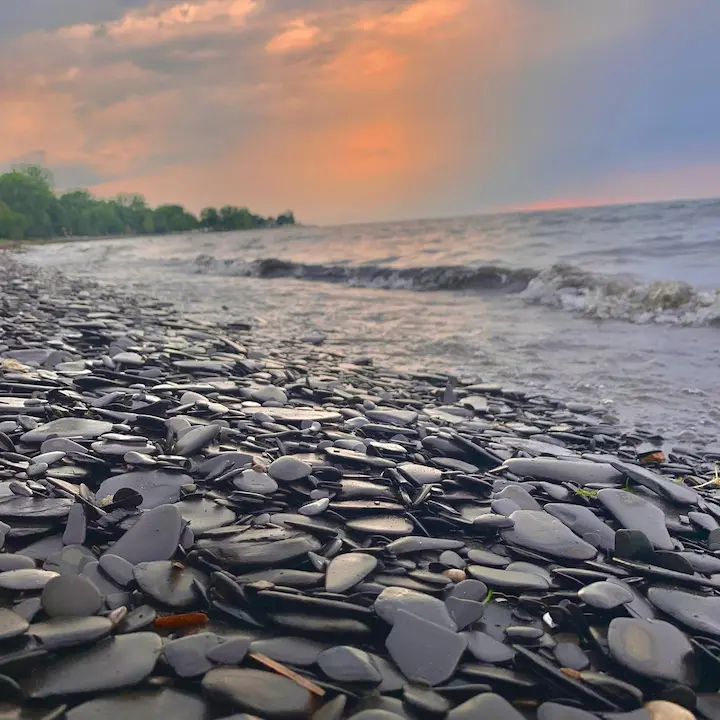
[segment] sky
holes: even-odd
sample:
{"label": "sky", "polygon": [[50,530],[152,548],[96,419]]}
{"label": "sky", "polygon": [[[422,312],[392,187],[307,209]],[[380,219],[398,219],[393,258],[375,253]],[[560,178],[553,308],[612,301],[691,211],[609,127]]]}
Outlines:
{"label": "sky", "polygon": [[0,168],[22,163],[40,163],[53,170],[59,189],[83,186],[102,196],[139,191],[152,203],[179,202],[195,212],[208,205],[237,204],[268,215],[292,208],[301,222],[321,224],[462,215],[500,210],[720,196],[719,0],[187,0],[1,0],[0,5]]}

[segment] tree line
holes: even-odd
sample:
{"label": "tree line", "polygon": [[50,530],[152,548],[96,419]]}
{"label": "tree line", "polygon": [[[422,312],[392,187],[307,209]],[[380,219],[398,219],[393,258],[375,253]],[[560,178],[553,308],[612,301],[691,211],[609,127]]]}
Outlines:
{"label": "tree line", "polygon": [[246,208],[227,205],[220,208],[206,207],[197,217],[179,204],[167,204],[151,208],[140,194],[121,194],[111,199],[95,198],[88,190],[80,189],[59,193],[54,192],[52,172],[44,168],[32,165],[19,167],[0,175],[0,238],[15,240],[74,236],[81,237],[115,235],[158,234],[199,230],[216,231],[227,231],[280,226],[296,224],[293,212],[287,211],[274,218],[255,215]]}

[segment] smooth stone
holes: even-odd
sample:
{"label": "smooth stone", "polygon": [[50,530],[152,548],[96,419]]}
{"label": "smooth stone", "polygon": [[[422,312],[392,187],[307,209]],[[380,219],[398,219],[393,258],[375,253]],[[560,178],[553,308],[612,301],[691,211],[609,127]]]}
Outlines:
{"label": "smooth stone", "polygon": [[499,568],[501,569],[507,567],[511,562],[510,558],[486,550],[474,549],[468,550],[468,558],[472,563],[483,566]]}
{"label": "smooth stone", "polygon": [[540,705],[537,711],[537,720],[600,720],[599,716],[590,712],[574,707],[564,705],[550,701]]}
{"label": "smooth stone", "polygon": [[520,509],[530,511],[541,511],[542,507],[523,486],[511,484],[505,487],[500,491],[493,495],[494,500],[499,499],[509,500],[515,503]]}
{"label": "smooth stone", "polygon": [[464,633],[468,641],[468,650],[477,660],[484,663],[499,664],[508,662],[514,658],[515,652],[512,648],[484,632],[478,631],[471,631]]}
{"label": "smooth stone", "polygon": [[134,568],[133,564],[118,556],[107,553],[100,557],[99,561],[99,566],[103,572],[107,574],[110,579],[120,587],[125,589],[134,583]]}
{"label": "smooth stone", "polygon": [[456,624],[458,630],[462,630],[468,627],[478,620],[483,616],[485,609],[485,605],[481,602],[451,596],[447,598],[445,602],[451,617]]}
{"label": "smooth stone", "polygon": [[264,472],[258,472],[251,469],[246,469],[238,476],[233,479],[233,484],[236,489],[243,491],[257,493],[261,495],[270,495],[277,491],[279,486],[276,481]]}
{"label": "smooth stone", "polygon": [[304,533],[297,532],[282,539],[252,542],[218,543],[211,546],[204,546],[213,558],[232,567],[264,566],[282,564],[289,560],[320,550],[322,546],[321,542],[314,537]]}
{"label": "smooth stone", "polygon": [[174,505],[162,505],[144,513],[136,523],[109,549],[109,553],[123,558],[133,564],[163,560],[168,560],[173,557],[178,545],[182,531],[182,518],[179,510]]}
{"label": "smooth stone", "polygon": [[104,599],[94,584],[82,576],[76,575],[62,575],[51,579],[44,587],[41,596],[41,600],[43,608],[49,617],[85,617],[97,614],[102,608]]}
{"label": "smooth stone", "polygon": [[81,545],[85,542],[86,530],[86,519],[83,505],[79,503],[75,503],[70,509],[67,519],[65,530],[63,534],[63,543],[66,545]]}
{"label": "smooth stone", "polygon": [[304,638],[296,637],[277,637],[253,641],[250,647],[251,652],[263,654],[279,662],[302,667],[307,667],[316,663],[320,653],[327,649],[328,645]]}
{"label": "smooth stone", "polygon": [[596,548],[583,540],[558,519],[542,511],[519,510],[510,514],[510,519],[514,521],[514,527],[509,530],[502,531],[501,535],[505,541],[517,546],[527,548],[558,559],[579,561],[593,559],[597,554]]}
{"label": "smooth stone", "polygon": [[157,616],[156,610],[152,607],[148,605],[141,605],[127,613],[127,614],[118,626],[117,631],[119,634],[126,633],[133,633],[139,630],[143,630],[151,626],[155,620]]}
{"label": "smooth stone", "polygon": [[58,577],[57,573],[45,570],[35,569],[19,569],[17,570],[11,570],[0,573],[0,588],[15,591],[35,591],[42,590],[48,582],[54,578]]}
{"label": "smooth stone", "polygon": [[88,648],[60,656],[46,665],[36,668],[28,683],[28,696],[33,699],[89,693],[131,687],[143,681],[153,670],[162,648],[162,639],[154,633],[134,633],[105,639]]}
{"label": "smooth stone", "polygon": [[616,534],[614,530],[593,513],[591,509],[585,506],[566,503],[549,503],[544,506],[545,511],[562,522],[576,534],[581,537],[589,533],[596,533],[599,537],[599,547],[605,550],[614,550]]}
{"label": "smooth stone", "polygon": [[608,463],[600,463],[582,460],[560,460],[553,458],[538,457],[529,459],[523,458],[514,458],[506,460],[502,467],[521,477],[526,476],[538,480],[546,480],[561,483],[569,482],[582,487],[588,484],[605,484],[622,483],[623,474],[614,468]]}
{"label": "smooth stone", "polygon": [[252,393],[252,399],[258,402],[263,403],[271,401],[280,403],[283,406],[288,400],[287,395],[283,389],[276,386],[269,385],[258,389]]}
{"label": "smooth stone", "polygon": [[579,598],[588,605],[597,609],[606,610],[610,610],[632,601],[634,597],[631,592],[621,586],[602,581],[599,581],[586,586],[580,589],[578,593]]}
{"label": "smooth stone", "polygon": [[645,710],[650,714],[651,720],[695,720],[695,715],[686,708],[674,703],[661,700],[653,700],[644,705]]}
{"label": "smooth stone", "polygon": [[322,498],[301,506],[298,510],[299,514],[310,517],[318,515],[324,512],[328,507],[330,503],[329,498]]}
{"label": "smooth stone", "polygon": [[452,709],[447,716],[447,720],[525,720],[523,715],[501,696],[493,693],[481,693]]}
{"label": "smooth stone", "polygon": [[438,562],[449,568],[463,569],[467,564],[464,558],[455,552],[450,550],[446,550],[441,553]]}
{"label": "smooth stone", "polygon": [[400,587],[388,587],[377,597],[373,607],[378,616],[390,624],[394,625],[401,610],[422,618],[428,621],[453,631],[457,631],[457,625],[451,617],[446,604],[439,599],[423,593]]}
{"label": "smooth stone", "polygon": [[20,439],[23,443],[34,444],[41,444],[52,435],[58,438],[73,438],[94,439],[112,430],[112,424],[108,422],[81,418],[67,417],[55,420],[37,427],[23,434]]}
{"label": "smooth stone", "polygon": [[141,562],[134,566],[134,577],[141,591],[163,605],[178,610],[191,609],[198,601],[197,591],[195,589],[196,574],[191,568],[177,568],[172,561]]}
{"label": "smooth stone", "polygon": [[451,630],[412,614],[400,608],[396,613],[392,630],[386,640],[386,646],[391,656],[403,674],[410,680],[421,680],[432,686],[445,682],[454,674],[461,657],[467,646],[467,638]]}
{"label": "smooth stone", "polygon": [[624,528],[643,532],[648,538],[656,549],[673,550],[673,544],[665,523],[665,513],[656,505],[632,493],[626,491],[606,488],[599,491],[597,498]]}
{"label": "smooth stone", "polygon": [[212,529],[232,524],[236,519],[236,512],[207,498],[191,497],[174,504],[180,512],[184,521],[186,521],[194,534],[198,535]]}
{"label": "smooth stone", "polygon": [[300,424],[306,421],[308,422],[329,423],[342,420],[342,415],[337,412],[313,408],[295,407],[266,407],[262,409],[275,421],[283,423]]}
{"label": "smooth stone", "polygon": [[590,660],[583,650],[574,642],[558,642],[553,651],[555,658],[561,667],[566,667],[578,671],[586,670],[590,665]]}
{"label": "smooth stone", "polygon": [[604,581],[609,583],[621,586],[633,594],[633,601],[625,605],[626,611],[633,617],[647,620],[651,620],[655,618],[656,614],[652,606],[641,592],[631,585],[618,578],[610,577]]}
{"label": "smooth stone", "polygon": [[419,711],[419,714],[444,717],[452,706],[451,702],[440,694],[426,687],[410,684],[406,684],[403,688],[403,699],[404,703]]}
{"label": "smooth stone", "polygon": [[7,571],[14,570],[33,569],[36,567],[33,559],[24,555],[16,554],[4,553],[0,555],[0,573]]}
{"label": "smooth stone", "polygon": [[513,528],[514,522],[509,516],[518,509],[517,504],[507,500],[501,500],[495,502],[503,503],[507,506],[512,505],[512,509],[508,508],[507,516],[503,514],[499,514],[495,512],[478,515],[473,520],[473,526],[476,531],[494,532],[498,530]]}
{"label": "smooth stone", "polygon": [[28,632],[40,642],[46,649],[51,650],[89,643],[108,635],[112,629],[112,622],[105,617],[91,616],[80,618],[55,618],[45,621],[31,624]]}
{"label": "smooth stone", "polygon": [[142,496],[141,509],[151,509],[166,504],[176,503],[180,498],[182,486],[192,482],[192,478],[184,474],[161,469],[152,470],[138,470],[128,473],[113,476],[104,481],[98,489],[96,495],[101,501],[105,498],[114,496],[120,489],[127,488],[134,490]]}
{"label": "smooth stone", "polygon": [[384,548],[389,552],[395,555],[400,555],[415,552],[419,552],[431,550],[456,550],[461,548],[465,545],[462,541],[449,539],[427,537],[421,536],[406,536],[388,543]]}
{"label": "smooth stone", "polygon": [[174,720],[209,720],[210,716],[209,708],[202,698],[196,695],[168,687],[145,690],[138,690],[94,699],[68,710],[65,716],[66,720],[150,720],[154,718],[160,720],[166,718]]}
{"label": "smooth stone", "polygon": [[537,590],[541,591],[549,589],[550,583],[543,577],[533,573],[482,567],[480,566],[470,565],[467,569],[470,575],[475,579],[484,583],[491,589],[504,590],[502,589],[519,590]]}
{"label": "smooth stone", "polygon": [[720,637],[720,597],[713,595],[698,595],[674,588],[664,587],[650,587],[647,591],[647,598],[654,606],[684,626],[703,634]]}
{"label": "smooth stone", "polygon": [[295,588],[303,588],[314,587],[318,585],[324,577],[322,573],[304,571],[289,569],[277,568],[248,573],[236,576],[236,580],[241,584],[264,581],[277,585]]}
{"label": "smooth stone", "polygon": [[652,544],[648,538],[643,532],[636,530],[621,529],[616,532],[615,539],[615,550],[614,555],[618,558],[647,561],[653,558],[655,551]]}
{"label": "smooth stone", "polygon": [[346,527],[351,530],[361,533],[390,536],[404,536],[411,532],[414,528],[414,524],[404,517],[399,517],[388,515],[377,515],[364,517],[347,522]]}
{"label": "smooth stone", "polygon": [[488,587],[483,583],[477,580],[470,579],[459,582],[451,592],[451,597],[467,600],[481,601],[484,600],[488,593]]}
{"label": "smooth stone", "polygon": [[371,657],[367,652],[348,646],[336,646],[323,651],[318,657],[317,662],[321,670],[330,678],[338,682],[349,683],[356,682],[374,684],[379,684],[382,678],[378,670],[373,663]]}
{"label": "smooth stone", "polygon": [[427,484],[440,483],[442,480],[442,471],[433,467],[410,462],[405,462],[397,466],[397,470],[401,472],[406,478],[418,486],[422,486]]}
{"label": "smooth stone", "polygon": [[206,654],[207,659],[214,663],[224,665],[239,665],[244,659],[251,644],[250,638],[242,637],[227,640],[213,647]]}
{"label": "smooth stone", "polygon": [[0,608],[0,642],[22,635],[29,629],[29,623],[25,618],[10,609]]}
{"label": "smooth stone", "polygon": [[644,676],[656,679],[670,681],[692,686],[696,683],[696,673],[693,648],[686,636],[671,624],[658,620],[650,621],[631,618],[614,618],[609,625],[607,639],[609,650],[614,660],[631,671]]}
{"label": "smooth stone", "polygon": [[180,456],[191,456],[211,443],[217,436],[221,429],[219,425],[212,424],[194,427],[185,432],[176,442],[173,449],[173,453]]}
{"label": "smooth stone", "polygon": [[674,482],[646,468],[617,460],[612,463],[614,467],[635,482],[646,487],[652,491],[676,504],[683,505],[697,505],[701,498],[697,491],[688,486],[683,482]]}
{"label": "smooth stone", "polygon": [[272,479],[283,482],[292,482],[303,479],[310,475],[312,471],[312,467],[307,463],[291,456],[286,455],[275,460],[268,466],[267,471]]}
{"label": "smooth stone", "polygon": [[414,411],[402,410],[379,407],[372,410],[367,410],[365,413],[369,419],[381,424],[400,426],[407,426],[415,423],[418,417],[418,413]]}
{"label": "smooth stone", "polygon": [[347,696],[343,694],[339,694],[325,704],[311,716],[312,720],[341,720],[344,712],[347,701]]}
{"label": "smooth stone", "polygon": [[374,571],[378,564],[377,557],[359,552],[341,554],[332,559],[326,571],[325,587],[328,592],[342,593],[358,584]]}
{"label": "smooth stone", "polygon": [[178,676],[182,678],[191,678],[200,676],[212,669],[213,664],[207,657],[208,653],[222,643],[222,638],[213,633],[204,632],[165,642],[163,649],[163,658]]}
{"label": "smooth stone", "polygon": [[88,580],[95,585],[102,595],[106,598],[121,592],[121,588],[109,579],[107,575],[101,572],[98,561],[92,561],[84,565],[81,573],[82,577]]}
{"label": "smooth stone", "polygon": [[283,720],[291,720],[295,718],[304,718],[311,714],[313,706],[313,696],[309,691],[290,679],[274,673],[260,670],[232,668],[217,668],[207,673],[202,681],[203,692],[212,702],[225,707],[230,707],[265,718]]}
{"label": "smooth stone", "polygon": [[11,500],[0,500],[0,518],[14,518],[30,520],[65,518],[69,513],[74,501],[68,498],[50,498],[14,496]]}

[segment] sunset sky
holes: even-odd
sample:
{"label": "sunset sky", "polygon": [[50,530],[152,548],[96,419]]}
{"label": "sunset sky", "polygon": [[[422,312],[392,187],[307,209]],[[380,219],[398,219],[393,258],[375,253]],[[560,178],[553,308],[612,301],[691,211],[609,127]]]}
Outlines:
{"label": "sunset sky", "polygon": [[241,204],[272,215],[291,207],[302,222],[319,223],[459,215],[504,209],[720,195],[720,45],[720,0],[193,0],[0,0],[0,167],[27,162],[40,162],[53,170],[60,188],[88,186],[99,195],[138,190],[152,203],[178,201],[195,211],[207,205]]}

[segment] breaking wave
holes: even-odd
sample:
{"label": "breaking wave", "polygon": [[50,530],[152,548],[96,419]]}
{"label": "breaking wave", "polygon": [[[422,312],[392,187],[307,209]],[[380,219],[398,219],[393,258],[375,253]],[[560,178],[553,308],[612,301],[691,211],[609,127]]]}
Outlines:
{"label": "breaking wave", "polygon": [[218,259],[211,255],[202,254],[195,258],[192,269],[194,273],[270,279],[287,278],[378,289],[418,291],[462,291],[482,293],[499,292],[516,295],[526,304],[547,306],[598,320],[619,320],[642,324],[649,323],[690,326],[720,325],[720,290],[701,290],[685,282],[671,281],[644,282],[629,276],[617,276],[592,273],[572,264],[556,264],[547,269],[511,268],[496,264],[478,266],[392,267],[381,265],[317,264],[300,263],[274,258],[266,258],[247,262],[230,259]]}

